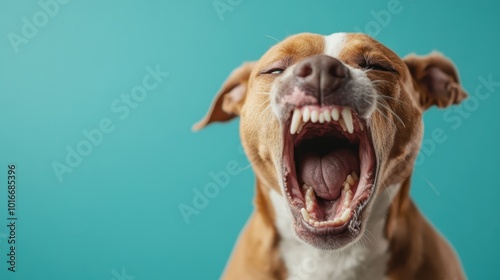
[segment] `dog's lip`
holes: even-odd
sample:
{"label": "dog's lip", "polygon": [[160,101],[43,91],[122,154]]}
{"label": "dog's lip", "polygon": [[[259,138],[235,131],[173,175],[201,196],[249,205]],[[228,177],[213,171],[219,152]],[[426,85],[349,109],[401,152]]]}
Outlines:
{"label": "dog's lip", "polygon": [[[284,159],[283,168],[285,191],[296,225],[301,227],[311,234],[319,236],[324,235],[328,235],[332,236],[345,234],[349,228],[354,231],[358,231],[361,224],[361,217],[364,210],[368,204],[374,192],[374,183],[376,175],[376,155],[373,147],[373,143],[371,137],[371,131],[367,124],[367,120],[359,118],[356,113],[351,108],[353,115],[354,133],[361,133],[365,139],[364,145],[369,145],[370,149],[373,154],[373,162],[369,164],[373,172],[369,174],[364,183],[368,185],[364,186],[360,194],[352,200],[350,204],[351,210],[348,218],[343,224],[329,225],[318,227],[306,222],[301,214],[301,209],[306,205],[300,200],[303,199],[297,180],[297,176],[291,176],[291,172],[296,172],[293,170],[287,170],[287,166]],[[297,110],[304,109],[299,107],[291,110],[290,116],[285,122],[283,132],[290,136],[291,131],[290,128],[293,122],[294,114]],[[293,146],[301,132],[296,135],[292,134],[291,141],[287,144]],[[342,110],[341,106],[327,106],[326,109],[336,108]],[[347,136],[354,135],[349,130]],[[320,106],[315,106],[320,109],[325,109]],[[288,166],[290,168],[295,168],[295,166]],[[285,147],[284,153],[287,152]]]}
{"label": "dog's lip", "polygon": [[317,227],[310,224],[303,219],[301,215],[301,210],[305,205],[300,203],[296,203],[290,202],[291,210],[296,224],[316,235],[338,235],[346,232],[349,226],[353,228],[361,222],[359,220],[366,206],[371,198],[374,191],[372,186],[365,190],[365,197],[359,198],[351,204],[354,209],[351,212],[346,222],[340,225],[332,226],[325,226]]}
{"label": "dog's lip", "polygon": [[340,226],[317,227],[313,226],[308,223],[303,219],[298,219],[298,224],[299,222],[301,227],[316,235],[337,235],[346,232],[349,223],[347,222]]}

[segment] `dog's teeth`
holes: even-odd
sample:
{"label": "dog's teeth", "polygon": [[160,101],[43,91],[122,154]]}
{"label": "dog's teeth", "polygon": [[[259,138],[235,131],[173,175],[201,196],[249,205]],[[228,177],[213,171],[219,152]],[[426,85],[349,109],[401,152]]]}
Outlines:
{"label": "dog's teeth", "polygon": [[328,110],[324,110],[322,113],[323,116],[326,122],[330,122],[331,120],[331,115],[329,111]]}
{"label": "dog's teeth", "polygon": [[347,131],[346,125],[343,119],[341,119],[340,118],[339,123],[343,131]]}
{"label": "dog's teeth", "polygon": [[350,214],[351,210],[350,208],[347,208],[342,214],[340,218],[339,218],[343,223],[347,222]]}
{"label": "dog's teeth", "polygon": [[348,175],[346,179],[346,181],[349,185],[353,186],[355,183],[355,182],[354,178],[350,175]]}
{"label": "dog's teeth", "polygon": [[349,107],[345,107],[342,111],[342,118],[344,121],[347,128],[348,132],[352,134],[354,131],[353,121],[352,116],[351,110]]}
{"label": "dog's teeth", "polygon": [[352,201],[353,194],[351,190],[350,189],[351,185],[350,187],[349,181],[347,178],[346,181],[343,186],[342,191],[342,197],[343,195],[342,204],[342,208],[340,209],[346,209]]}
{"label": "dog's teeth", "polygon": [[358,174],[354,171],[352,171],[351,175],[354,180],[354,181],[358,181],[359,179]]}
{"label": "dog's teeth", "polygon": [[345,182],[343,186],[345,186],[343,188],[343,192],[345,192],[345,193],[349,191],[350,190],[350,186],[348,182]]}
{"label": "dog's teeth", "polygon": [[302,118],[303,122],[308,122],[310,118],[311,114],[310,111],[308,107],[304,107],[306,108],[303,111],[303,116],[302,114],[303,120]]}
{"label": "dog's teeth", "polygon": [[300,133],[305,124],[304,122],[301,122],[297,130],[297,134]]}
{"label": "dog's teeth", "polygon": [[293,113],[292,120],[291,124],[290,129],[291,134],[295,134],[297,131],[300,125],[302,116],[301,117],[301,113],[299,109],[295,109]]}
{"label": "dog's teeth", "polygon": [[358,121],[359,127],[362,132],[364,129],[363,125],[361,121]]}
{"label": "dog's teeth", "polygon": [[331,116],[334,121],[338,121],[339,119],[339,110],[337,108],[333,108],[331,111]]}
{"label": "dog's teeth", "polygon": [[344,194],[345,197],[343,203],[343,208],[346,208],[350,206],[348,205],[352,202],[353,194],[350,190],[347,190]]}
{"label": "dog's teeth", "polygon": [[314,191],[312,187],[308,187],[305,196],[305,202],[307,211],[312,212],[313,210],[314,205],[315,197]]}
{"label": "dog's teeth", "polygon": [[301,208],[301,212],[302,216],[305,221],[309,221],[310,219],[310,218],[309,214],[305,208]]}
{"label": "dog's teeth", "polygon": [[317,122],[319,117],[318,112],[317,110],[312,110],[311,115],[311,120],[314,124],[315,123]]}
{"label": "dog's teeth", "polygon": [[324,123],[325,119],[324,120],[324,116],[321,112],[319,115],[319,123]]}

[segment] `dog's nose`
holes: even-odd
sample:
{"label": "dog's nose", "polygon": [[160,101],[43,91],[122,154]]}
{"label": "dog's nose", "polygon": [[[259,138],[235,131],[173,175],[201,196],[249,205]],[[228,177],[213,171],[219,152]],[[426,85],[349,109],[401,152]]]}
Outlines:
{"label": "dog's nose", "polygon": [[342,62],[330,56],[324,55],[316,55],[300,61],[294,70],[294,74],[297,78],[299,83],[303,86],[312,90],[319,94],[320,99],[324,100],[324,98],[328,95],[334,94],[348,76],[348,69]]}

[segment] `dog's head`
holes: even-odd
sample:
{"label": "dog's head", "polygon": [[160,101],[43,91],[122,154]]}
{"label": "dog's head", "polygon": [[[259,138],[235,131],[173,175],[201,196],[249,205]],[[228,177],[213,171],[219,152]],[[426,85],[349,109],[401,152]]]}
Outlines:
{"label": "dog's head", "polygon": [[456,69],[448,59],[436,53],[421,57],[411,56],[401,59],[392,51],[368,36],[361,34],[336,33],[329,36],[301,34],[290,37],[274,46],[257,62],[245,63],[231,74],[216,97],[206,117],[194,126],[199,129],[214,121],[226,121],[240,115],[240,133],[245,150],[261,183],[284,197],[292,218],[290,222],[299,238],[316,247],[326,249],[338,249],[354,242],[363,234],[375,197],[386,188],[409,178],[415,158],[419,149],[423,131],[422,113],[432,105],[443,107],[458,103],[467,96],[460,86]]}

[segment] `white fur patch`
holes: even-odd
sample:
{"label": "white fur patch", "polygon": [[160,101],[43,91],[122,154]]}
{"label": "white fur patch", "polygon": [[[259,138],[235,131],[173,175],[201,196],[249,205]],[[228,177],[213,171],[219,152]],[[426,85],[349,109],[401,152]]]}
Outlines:
{"label": "white fur patch", "polygon": [[353,244],[343,249],[336,251],[320,250],[298,239],[292,227],[292,217],[288,206],[282,196],[272,189],[270,195],[275,211],[277,228],[281,236],[280,247],[280,252],[288,272],[288,280],[304,280],[308,279],[321,280],[334,279],[338,280],[357,279],[368,279],[372,280],[385,279],[386,264],[389,259],[388,250],[388,241],[384,238],[385,216],[399,185],[393,185],[378,194],[375,200],[362,237]]}
{"label": "white fur patch", "polygon": [[346,37],[347,37],[345,33],[334,33],[328,36],[325,36],[325,43],[324,54],[337,58],[338,58],[339,55],[345,43]]}
{"label": "white fur patch", "polygon": [[[373,86],[371,81],[363,70],[352,67],[343,62],[345,66],[349,69],[350,74],[350,78],[344,86],[344,90],[350,93],[351,99],[355,96],[358,98],[352,103],[359,104],[363,101],[373,104],[372,106],[363,110],[361,117],[367,119],[375,109],[377,92]],[[338,59],[341,52],[346,45],[348,37],[346,33],[334,33],[324,37],[324,54]]]}

